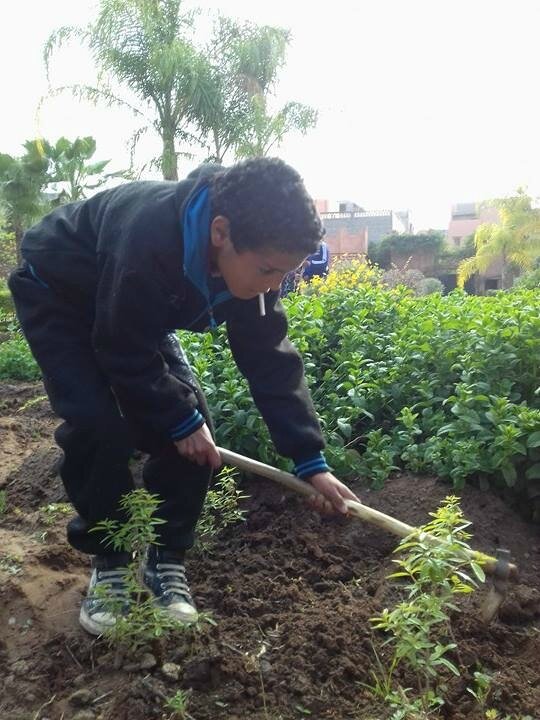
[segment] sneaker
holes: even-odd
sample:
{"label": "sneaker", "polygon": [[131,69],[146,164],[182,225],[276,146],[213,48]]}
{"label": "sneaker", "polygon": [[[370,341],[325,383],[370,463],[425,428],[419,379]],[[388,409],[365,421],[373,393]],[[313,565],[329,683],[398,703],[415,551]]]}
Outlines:
{"label": "sneaker", "polygon": [[154,596],[156,604],[182,623],[194,623],[198,618],[198,614],[192,598],[186,577],[184,564],[184,552],[170,551],[152,546],[148,550],[144,573],[144,582]]}
{"label": "sneaker", "polygon": [[[87,594],[81,606],[79,620],[82,627],[88,632],[94,635],[101,635],[115,624],[118,616],[128,611],[129,601],[125,580],[128,565],[132,559],[128,553],[114,553],[116,554],[95,556],[92,560],[93,569]],[[96,594],[97,588],[105,588],[106,598]],[[112,608],[117,607],[117,612]]]}

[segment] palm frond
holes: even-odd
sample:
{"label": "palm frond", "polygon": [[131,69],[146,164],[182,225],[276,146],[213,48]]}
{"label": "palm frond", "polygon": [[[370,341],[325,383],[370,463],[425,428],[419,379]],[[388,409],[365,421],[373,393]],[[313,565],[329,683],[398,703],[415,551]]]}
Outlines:
{"label": "palm frond", "polygon": [[84,28],[77,26],[63,26],[50,34],[43,48],[43,58],[46,70],[47,81],[50,82],[50,62],[53,52],[61,47],[72,39],[78,39],[84,42],[88,42],[91,36],[91,32],[88,28]]}

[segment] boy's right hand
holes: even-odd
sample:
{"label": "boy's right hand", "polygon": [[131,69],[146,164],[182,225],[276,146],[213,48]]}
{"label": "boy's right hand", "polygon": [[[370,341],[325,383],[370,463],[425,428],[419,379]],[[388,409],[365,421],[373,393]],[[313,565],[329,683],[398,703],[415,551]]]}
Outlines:
{"label": "boy's right hand", "polygon": [[196,431],[190,435],[180,440],[175,441],[178,452],[189,460],[200,465],[209,465],[215,469],[217,469],[223,464],[219,453],[207,425],[205,423]]}

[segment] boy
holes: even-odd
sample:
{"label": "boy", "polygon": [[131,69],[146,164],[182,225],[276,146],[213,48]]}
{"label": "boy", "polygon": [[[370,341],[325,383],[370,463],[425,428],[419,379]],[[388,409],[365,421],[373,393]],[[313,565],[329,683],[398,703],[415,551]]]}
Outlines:
{"label": "boy", "polygon": [[328,274],[330,255],[327,244],[321,240],[318,250],[306,259],[302,275],[303,279],[309,282],[314,276],[324,277]]}
{"label": "boy", "polygon": [[287,338],[287,322],[278,296],[282,278],[318,248],[323,232],[320,220],[297,172],[278,159],[258,158],[227,168],[203,166],[180,182],[138,182],[119,186],[80,202],[57,208],[26,233],[22,245],[23,264],[9,277],[20,323],[41,370],[52,408],[64,421],[54,436],[64,455],[60,475],[77,515],[68,525],[68,540],[74,548],[93,556],[89,592],[81,607],[80,623],[96,636],[116,621],[94,591],[100,585],[119,598],[125,597],[124,575],[129,555],[109,552],[99,534],[88,531],[104,518],[122,518],[118,505],[121,496],[134,488],[128,462],[135,447],[149,454],[143,473],[146,488],[163,499],[157,514],[167,522],[159,527],[159,549],[149,549],[143,578],[159,604],[181,621],[194,621],[197,615],[185,576],[184,552],[193,545],[195,527],[213,471],[222,464],[212,436],[212,425],[206,402],[173,331],[181,328],[199,332],[226,321],[230,346],[237,365],[246,378],[279,453],[294,460],[297,475],[311,482],[321,495],[312,505],[321,512],[346,511],[344,498],[356,499],[353,493],[330,473],[322,453],[324,443],[304,379],[302,361]]}

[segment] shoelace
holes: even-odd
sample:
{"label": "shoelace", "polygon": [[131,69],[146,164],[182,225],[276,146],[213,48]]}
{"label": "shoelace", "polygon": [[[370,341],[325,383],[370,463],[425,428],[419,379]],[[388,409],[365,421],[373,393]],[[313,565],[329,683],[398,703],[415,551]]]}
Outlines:
{"label": "shoelace", "polygon": [[103,570],[97,570],[96,586],[101,585],[107,585],[107,589],[110,594],[119,597],[125,597],[127,594],[127,589],[125,583],[126,568],[115,568],[117,569]]}
{"label": "shoelace", "polygon": [[156,563],[156,569],[158,578],[165,593],[174,593],[182,596],[191,602],[191,596],[185,573],[185,566],[175,563]]}

